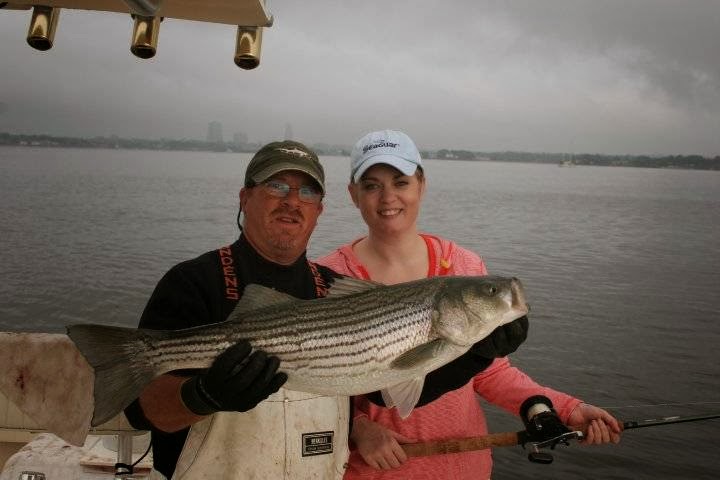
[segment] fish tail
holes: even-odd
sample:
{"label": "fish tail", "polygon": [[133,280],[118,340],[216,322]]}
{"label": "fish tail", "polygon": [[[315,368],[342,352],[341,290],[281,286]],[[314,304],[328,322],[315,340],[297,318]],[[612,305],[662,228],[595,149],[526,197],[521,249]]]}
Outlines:
{"label": "fish tail", "polygon": [[97,325],[82,324],[67,326],[67,334],[94,370],[94,410],[91,425],[97,426],[110,420],[139,396],[144,387],[152,381],[158,374],[143,354],[150,351],[152,339],[148,331],[138,329]]}

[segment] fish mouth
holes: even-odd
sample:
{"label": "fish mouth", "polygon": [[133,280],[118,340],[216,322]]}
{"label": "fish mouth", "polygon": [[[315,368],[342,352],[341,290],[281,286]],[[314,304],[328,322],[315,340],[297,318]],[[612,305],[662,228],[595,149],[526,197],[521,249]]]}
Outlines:
{"label": "fish mouth", "polygon": [[524,289],[520,280],[515,277],[512,277],[510,287],[512,296],[511,307],[514,310],[523,312],[523,314],[527,314],[531,307],[527,304],[525,296]]}
{"label": "fish mouth", "polygon": [[509,308],[503,316],[503,320],[501,324],[507,324],[525,315],[529,312],[530,306],[527,304],[523,286],[519,279],[512,277],[510,280],[510,291],[506,297],[506,301],[509,306]]}

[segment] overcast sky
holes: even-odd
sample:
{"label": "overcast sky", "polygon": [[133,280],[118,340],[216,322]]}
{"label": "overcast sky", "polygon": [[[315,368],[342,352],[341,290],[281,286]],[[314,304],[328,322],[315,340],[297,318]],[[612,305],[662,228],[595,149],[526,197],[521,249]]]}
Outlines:
{"label": "overcast sky", "polygon": [[25,43],[30,11],[0,11],[0,131],[76,136],[117,135],[124,137],[204,139],[209,121],[221,121],[226,140],[237,130],[260,142],[282,137],[289,121],[296,140],[350,145],[368,130],[391,128],[405,130],[423,149],[456,148],[484,151],[506,150],[622,154],[687,154],[720,155],[720,0],[362,0],[275,0],[268,3],[276,23],[264,33],[261,67],[252,71],[239,70],[232,61],[236,28],[228,25],[195,23],[169,19],[162,24],[156,58],[143,61],[129,54],[131,19],[126,15],[63,10],[52,50],[36,52]]}

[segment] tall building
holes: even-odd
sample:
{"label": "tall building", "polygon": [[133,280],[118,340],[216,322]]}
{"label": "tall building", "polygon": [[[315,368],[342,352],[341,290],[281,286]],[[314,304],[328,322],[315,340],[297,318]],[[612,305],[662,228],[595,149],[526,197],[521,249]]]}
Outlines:
{"label": "tall building", "polygon": [[286,123],[285,125],[285,129],[284,140],[293,140],[293,136],[292,127],[290,123]]}
{"label": "tall building", "polygon": [[242,132],[237,132],[233,134],[233,144],[238,145],[244,145],[248,143],[248,138],[246,134]]}
{"label": "tall building", "polygon": [[207,138],[207,142],[214,143],[223,143],[222,123],[217,121],[211,121],[208,126]]}

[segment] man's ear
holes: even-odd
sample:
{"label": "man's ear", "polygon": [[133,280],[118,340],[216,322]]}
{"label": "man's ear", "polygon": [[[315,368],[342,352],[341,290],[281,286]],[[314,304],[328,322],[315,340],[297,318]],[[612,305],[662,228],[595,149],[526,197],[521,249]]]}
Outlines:
{"label": "man's ear", "polygon": [[248,198],[249,192],[244,186],[240,191],[239,194],[239,201],[240,207],[243,211]]}

